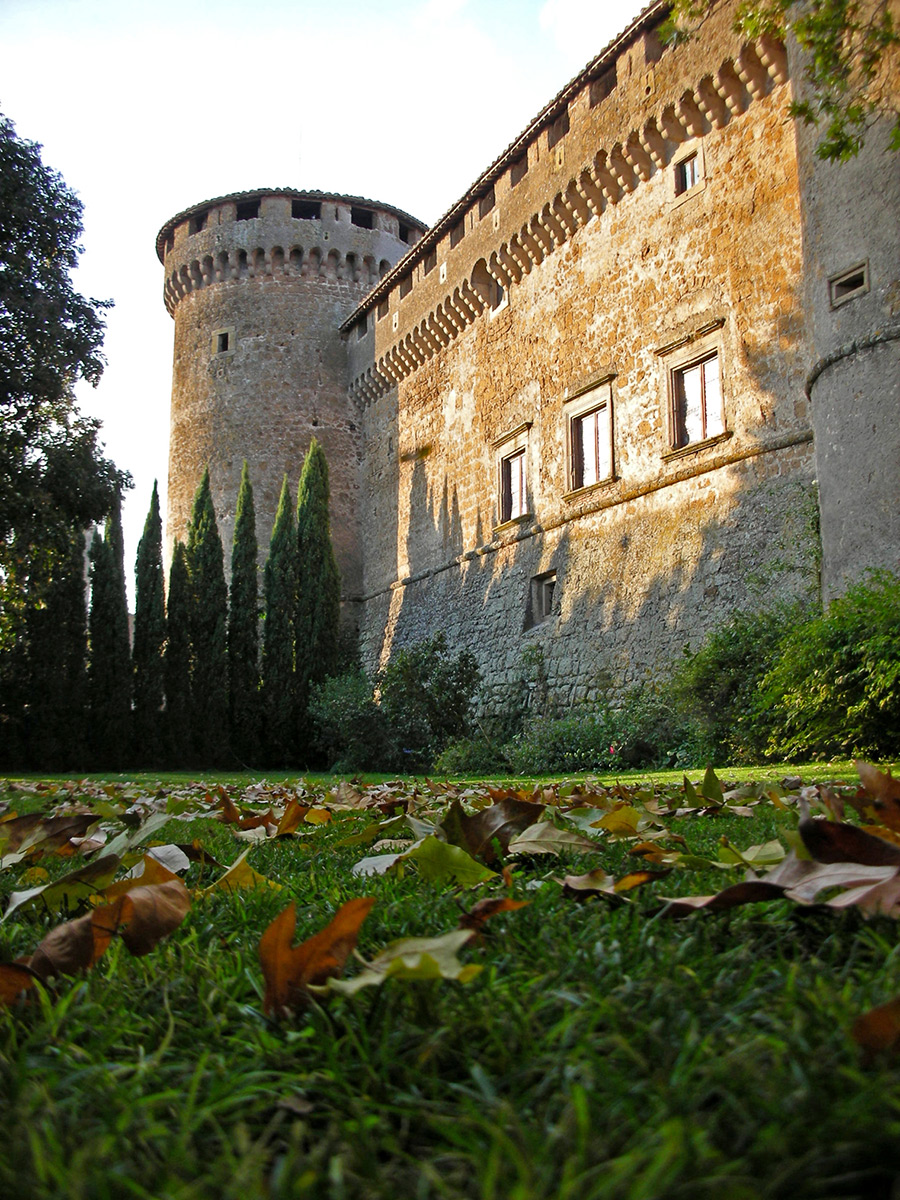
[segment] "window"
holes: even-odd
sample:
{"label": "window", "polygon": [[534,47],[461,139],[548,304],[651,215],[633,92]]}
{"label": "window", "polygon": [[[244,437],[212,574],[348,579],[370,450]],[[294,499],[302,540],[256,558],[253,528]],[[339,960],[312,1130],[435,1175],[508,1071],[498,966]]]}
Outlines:
{"label": "window", "polygon": [[389,308],[389,302],[386,298],[378,304],[377,311],[377,319],[380,320],[387,316]]}
{"label": "window", "polygon": [[694,153],[676,164],[675,170],[676,174],[676,195],[681,195],[693,188],[700,180],[700,166],[698,156]]}
{"label": "window", "polygon": [[191,217],[189,223],[189,233],[192,235],[197,234],[207,228],[208,218],[208,211],[205,210]]}
{"label": "window", "polygon": [[292,199],[292,210],[291,214],[293,219],[312,220],[317,220],[321,219],[321,203],[319,202]]}
{"label": "window", "polygon": [[370,230],[374,228],[374,213],[370,210],[358,207],[352,205],[351,210],[351,223],[358,227]]}
{"label": "window", "polygon": [[412,228],[401,221],[398,226],[398,235],[400,240],[408,244],[412,244]]}
{"label": "window", "polygon": [[725,433],[718,350],[715,350],[701,359],[672,369],[671,376],[672,423],[672,446],[677,449]]}
{"label": "window", "polygon": [[479,202],[479,218],[482,219],[493,209],[495,202],[495,194],[492,186],[489,191],[482,196]]}
{"label": "window", "polygon": [[500,519],[501,523],[514,520],[526,514],[527,510],[527,499],[525,465],[525,446],[501,458],[500,465],[501,470]]}
{"label": "window", "polygon": [[235,332],[233,327],[216,330],[212,333],[211,342],[211,351],[214,356],[232,354],[235,348]]}
{"label": "window", "polygon": [[356,324],[357,340],[361,340],[365,337],[368,330],[368,324],[367,317],[364,317]]}
{"label": "window", "polygon": [[828,282],[830,307],[834,309],[846,302],[869,291],[868,263],[864,262],[850,269],[830,278]]}
{"label": "window", "polygon": [[428,274],[435,269],[437,262],[437,254],[436,247],[426,254],[423,263],[423,270],[424,274]]}
{"label": "window", "polygon": [[518,159],[511,164],[510,173],[510,183],[511,187],[515,187],[524,177],[528,170],[528,157],[526,152]]}
{"label": "window", "polygon": [[609,404],[604,404],[571,419],[572,476],[571,483],[573,490],[588,487],[610,477],[612,473],[610,414]]}
{"label": "window", "polygon": [[617,82],[616,64],[614,64],[601,76],[590,83],[590,104],[592,108],[600,103],[615,89]]}
{"label": "window", "polygon": [[456,247],[463,239],[465,235],[465,224],[464,219],[452,227],[450,234],[450,242],[451,248]]}
{"label": "window", "polygon": [[399,287],[399,295],[402,299],[412,291],[412,275],[406,275],[400,280]]}
{"label": "window", "polygon": [[552,615],[556,584],[556,570],[547,572],[534,577],[530,580],[528,601],[525,619],[525,630],[529,629],[545,621]]}
{"label": "window", "polygon": [[260,199],[249,201],[239,202],[236,207],[236,221],[242,221],[251,220],[259,217],[260,213]]}

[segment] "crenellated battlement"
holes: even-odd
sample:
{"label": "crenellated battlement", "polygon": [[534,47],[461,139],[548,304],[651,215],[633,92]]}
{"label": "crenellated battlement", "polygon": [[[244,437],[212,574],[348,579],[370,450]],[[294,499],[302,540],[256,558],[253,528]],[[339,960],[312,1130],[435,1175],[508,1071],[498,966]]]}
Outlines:
{"label": "crenellated battlement", "polygon": [[[696,86],[643,108],[642,121],[598,148],[589,131],[593,120],[592,79],[587,76],[579,93],[565,97],[563,139],[576,153],[579,141],[590,157],[572,156],[576,170],[565,173],[553,197],[522,219],[522,205],[516,203],[514,174],[540,161],[540,141],[546,140],[551,157],[544,153],[544,173],[558,173],[566,164],[566,145],[556,148],[545,113],[506,155],[511,161],[500,171],[497,164],[468,192],[468,212],[462,215],[462,227],[475,233],[458,251],[453,246],[453,229],[460,229],[460,204],[432,228],[343,324],[345,334],[367,319],[367,314],[379,301],[375,360],[370,346],[351,353],[352,393],[362,400],[371,401],[415,371],[488,310],[594,218],[617,206],[713,131],[722,130],[789,78],[784,45],[766,36],[743,45],[712,73],[704,74]],[[445,264],[440,275],[454,285],[441,296],[430,284],[429,257]],[[664,91],[655,64],[644,73],[646,90]],[[488,195],[493,221],[484,234],[483,196]],[[610,64],[597,59],[592,74]],[[496,198],[495,189],[506,194],[506,204]],[[410,280],[413,286],[404,293],[403,280]],[[394,313],[391,325],[380,319]]]}

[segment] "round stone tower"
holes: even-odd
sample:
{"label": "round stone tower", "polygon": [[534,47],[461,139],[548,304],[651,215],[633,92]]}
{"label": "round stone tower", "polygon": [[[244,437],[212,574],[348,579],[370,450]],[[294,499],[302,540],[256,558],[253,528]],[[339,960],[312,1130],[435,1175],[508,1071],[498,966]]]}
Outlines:
{"label": "round stone tower", "polygon": [[167,549],[186,535],[194,492],[207,464],[228,568],[236,502],[243,460],[248,460],[254,492],[261,555],[265,554],[284,474],[295,490],[304,458],[314,435],[323,446],[330,468],[332,534],[346,596],[358,595],[362,584],[357,472],[362,450],[358,419],[347,393],[347,353],[338,328],[366,294],[420,236],[426,227],[398,209],[358,198],[315,192],[267,189],[221,197],[187,209],[168,221],[157,236],[157,253],[165,269],[165,303],[175,322],[167,519]]}

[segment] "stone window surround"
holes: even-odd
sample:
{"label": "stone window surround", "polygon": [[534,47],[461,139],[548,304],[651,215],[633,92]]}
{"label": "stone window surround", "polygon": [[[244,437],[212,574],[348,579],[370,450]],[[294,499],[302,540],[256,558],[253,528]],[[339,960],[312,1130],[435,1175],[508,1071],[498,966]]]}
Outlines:
{"label": "stone window surround", "polygon": [[[664,407],[662,425],[666,438],[666,448],[662,455],[664,461],[685,456],[728,439],[734,434],[729,422],[726,402],[728,377],[723,334],[725,318],[716,318],[706,322],[694,330],[656,349],[656,354],[662,361],[665,374],[665,382],[662,391]],[[701,440],[690,442],[682,446],[677,445],[676,411],[678,374],[713,355],[718,357],[723,430]]]}
{"label": "stone window surround", "polygon": [[[672,208],[678,207],[690,199],[694,198],[705,190],[707,183],[704,138],[694,138],[684,143],[672,160],[673,188]],[[695,183],[691,186],[679,191],[680,170],[683,164],[692,159],[696,161],[697,178]]]}
{"label": "stone window surround", "polygon": [[[496,457],[496,487],[498,520],[494,527],[495,532],[504,530],[531,518],[531,511],[528,481],[530,476],[529,447],[529,435],[533,422],[526,421],[501,435],[491,445]],[[524,494],[522,498],[523,510],[518,514],[504,518],[503,514],[504,508],[505,473],[511,460],[521,456],[523,460]]]}
{"label": "stone window surround", "polygon": [[220,358],[234,355],[236,347],[235,326],[214,329],[211,334],[211,357]]}
{"label": "stone window surround", "polygon": [[[616,377],[616,372],[612,371],[603,374],[580,387],[563,400],[563,413],[565,426],[566,476],[567,485],[563,500],[579,500],[585,494],[616,481],[615,462],[613,410],[613,381]],[[609,472],[607,476],[587,485],[577,485],[576,480],[576,453],[574,425],[577,420],[605,407],[608,413],[609,453]]]}

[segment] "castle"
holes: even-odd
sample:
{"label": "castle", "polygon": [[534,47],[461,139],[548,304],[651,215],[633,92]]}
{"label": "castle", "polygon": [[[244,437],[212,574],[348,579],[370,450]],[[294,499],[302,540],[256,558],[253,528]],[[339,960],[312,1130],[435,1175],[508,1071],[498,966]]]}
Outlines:
{"label": "castle", "polygon": [[900,156],[885,152],[886,132],[875,127],[858,159],[837,167],[814,157],[815,133],[789,120],[788,105],[804,84],[795,51],[767,38],[743,43],[734,31],[734,2],[715,3],[697,38],[673,48],[659,38],[668,4],[652,3],[548,105],[431,229],[391,205],[321,192],[263,189],[196,204],[165,223],[157,242],[175,334],[167,537],[184,537],[193,491],[208,462],[223,539],[229,545],[242,461],[250,463],[262,546],[267,544],[283,474],[295,481],[312,436],[324,445],[331,469],[333,538],[342,573],[344,617],[358,628],[365,665],[382,663],[393,648],[443,630],[452,648],[469,647],[498,693],[513,681],[530,646],[541,650],[550,690],[566,702],[629,686],[660,670],[736,611],[782,599],[839,592],[870,566],[900,567],[900,232]]}

